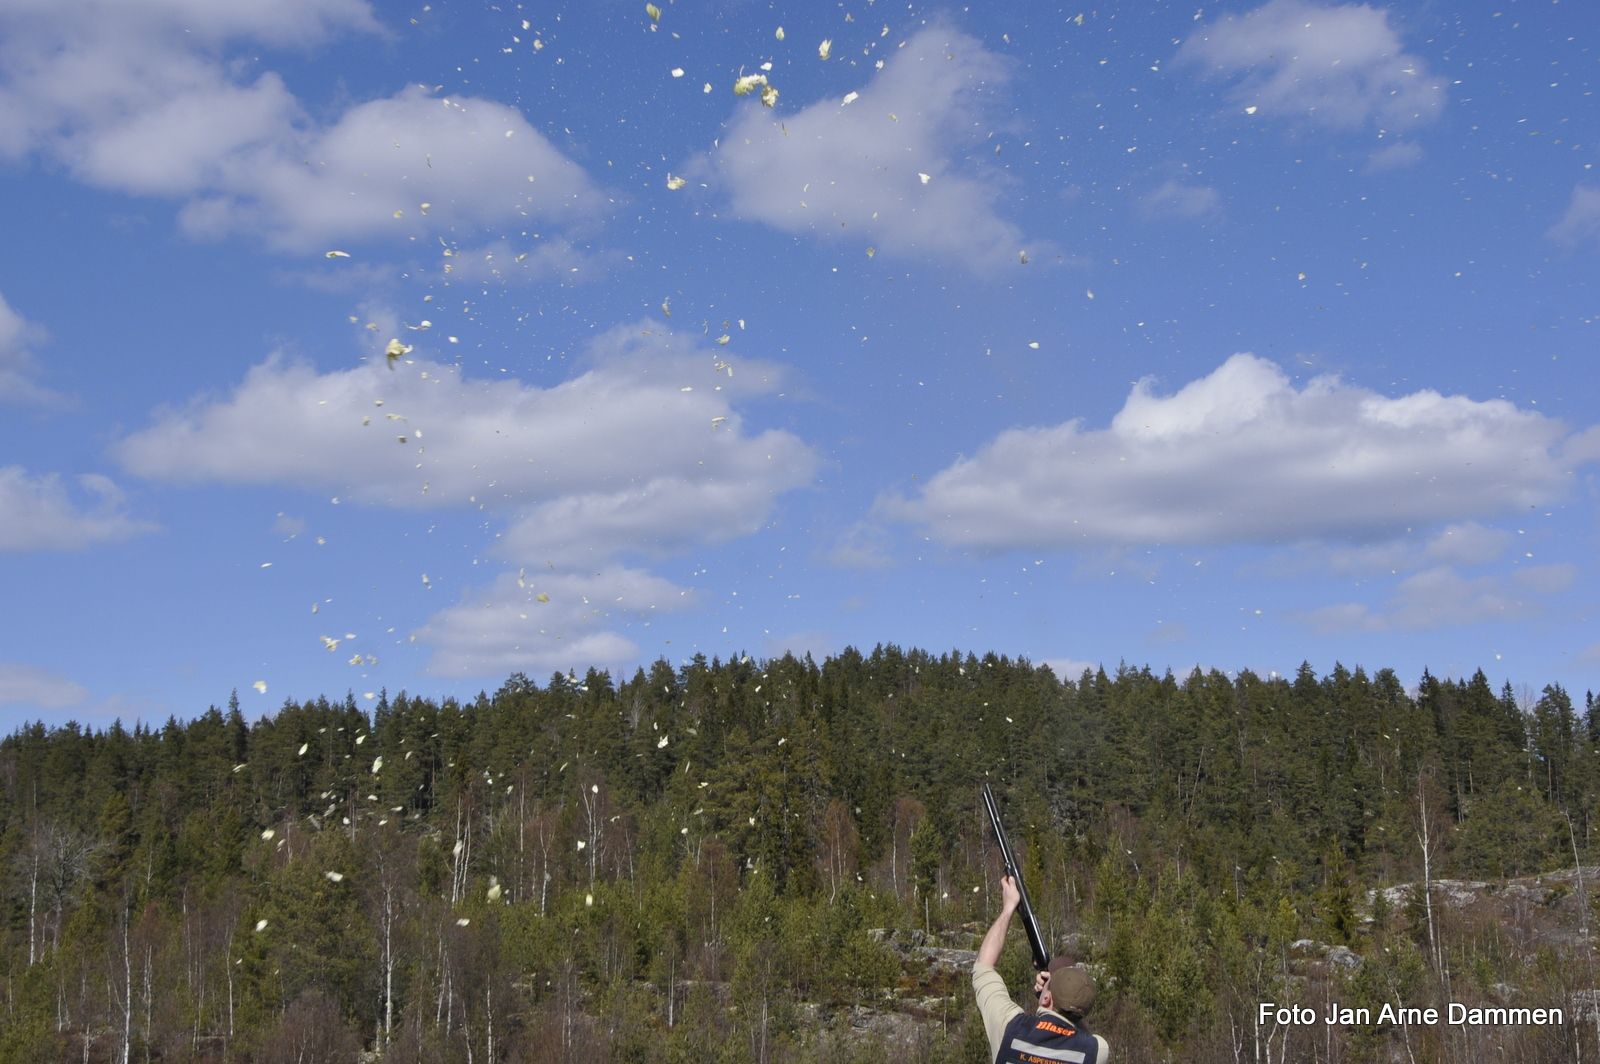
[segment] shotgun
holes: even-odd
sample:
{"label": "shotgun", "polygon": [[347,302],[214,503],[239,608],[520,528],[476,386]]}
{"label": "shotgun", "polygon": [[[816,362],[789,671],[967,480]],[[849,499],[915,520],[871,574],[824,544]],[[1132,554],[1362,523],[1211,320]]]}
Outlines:
{"label": "shotgun", "polygon": [[1027,893],[1020,870],[1002,823],[996,799],[989,784],[985,783],[983,790],[984,801],[1000,851],[1004,873],[1014,879],[1020,896],[1019,912],[1029,944],[1035,969],[1041,971],[1048,967],[1050,956]]}

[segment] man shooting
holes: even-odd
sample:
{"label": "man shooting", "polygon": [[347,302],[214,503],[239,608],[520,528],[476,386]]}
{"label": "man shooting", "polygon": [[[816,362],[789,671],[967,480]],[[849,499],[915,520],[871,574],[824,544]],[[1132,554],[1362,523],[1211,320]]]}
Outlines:
{"label": "man shooting", "polygon": [[1044,971],[1037,972],[1034,987],[1039,1003],[1039,1013],[1030,1017],[1009,995],[996,966],[1002,953],[1009,925],[1022,900],[1015,880],[1007,875],[1001,879],[1002,909],[982,942],[974,964],[972,977],[975,995],[996,1064],[1109,1064],[1109,1046],[1105,1039],[1082,1028],[1082,1017],[1093,1005],[1096,990],[1092,976],[1065,957],[1053,957]]}

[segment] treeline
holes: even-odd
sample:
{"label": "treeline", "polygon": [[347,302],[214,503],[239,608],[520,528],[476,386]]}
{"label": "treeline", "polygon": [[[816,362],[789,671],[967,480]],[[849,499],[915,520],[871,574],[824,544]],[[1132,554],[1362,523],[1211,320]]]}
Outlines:
{"label": "treeline", "polygon": [[[1536,696],[1424,674],[1413,697],[1391,671],[1171,676],[1126,667],[1064,680],[1025,660],[880,648],[827,659],[659,662],[620,685],[603,673],[553,677],[543,688],[519,674],[471,703],[410,698],[293,702],[252,723],[236,703],[158,728],[25,727],[0,743],[0,1061],[260,1061],[615,1062],[872,1060],[984,1061],[989,1055],[964,974],[930,946],[972,948],[998,903],[997,859],[977,792],[988,781],[1000,793],[1047,936],[1097,968],[1103,995],[1091,1024],[1111,1036],[1121,1060],[1384,1060],[1401,1045],[1416,1061],[1453,1056],[1448,1032],[1384,1030],[1335,1036],[1256,1028],[1256,1003],[1325,996],[1354,1004],[1543,993],[1561,1007],[1594,978],[1585,934],[1526,941],[1453,911],[1431,885],[1439,877],[1506,877],[1593,863],[1600,792],[1600,709],[1587,697],[1582,716],[1557,684]],[[1499,1060],[1569,1059],[1579,1048],[1571,1025],[1550,1032],[1495,1032]],[[1590,896],[1583,890],[1551,900],[1550,917],[1587,930]],[[1354,951],[1351,966],[1309,961],[1305,939]],[[1026,973],[1020,942],[1003,964],[1013,987]]]}

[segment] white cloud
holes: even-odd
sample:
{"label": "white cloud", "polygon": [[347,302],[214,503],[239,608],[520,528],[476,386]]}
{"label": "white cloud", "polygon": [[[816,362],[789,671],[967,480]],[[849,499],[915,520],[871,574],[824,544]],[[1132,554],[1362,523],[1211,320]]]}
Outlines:
{"label": "white cloud", "polygon": [[56,406],[65,402],[61,395],[39,386],[36,382],[41,370],[30,346],[44,338],[43,329],[24,320],[0,295],[0,401],[31,405]]}
{"label": "white cloud", "polygon": [[444,676],[500,676],[512,671],[579,670],[594,666],[617,668],[638,659],[639,647],[634,639],[615,630],[620,623],[640,632],[664,613],[693,606],[692,593],[643,570],[611,566],[597,572],[553,571],[542,568],[525,577],[516,573],[504,573],[490,586],[437,613],[416,635],[437,649],[428,671]]}
{"label": "white cloud", "polygon": [[542,281],[556,281],[569,286],[601,279],[606,276],[606,266],[619,265],[624,256],[617,252],[590,253],[579,249],[567,240],[558,238],[524,244],[521,251],[508,240],[495,241],[475,249],[454,251],[442,261],[452,267],[451,279],[459,283],[526,283]]}
{"label": "white cloud", "polygon": [[1420,163],[1424,156],[1424,150],[1416,143],[1403,141],[1394,143],[1371,154],[1366,169],[1367,173],[1375,173],[1412,166]]}
{"label": "white cloud", "polygon": [[[421,358],[389,370],[378,363],[325,374],[276,357],[252,369],[234,393],[161,414],[154,425],[119,442],[113,453],[138,475],[183,483],[277,484],[329,492],[348,502],[412,509],[490,510],[509,521],[494,551],[543,579],[563,579],[566,598],[603,600],[680,599],[677,589],[645,572],[617,567],[618,554],[656,554],[753,533],[768,519],[777,495],[810,482],[818,459],[798,437],[778,429],[747,433],[734,402],[776,390],[781,368],[666,332],[659,322],[614,328],[591,345],[589,370],[552,387],[465,378],[458,368]],[[540,633],[508,618],[535,591],[500,579],[490,590],[436,615],[422,635],[440,648],[434,671],[491,673],[512,658],[540,666],[584,652],[605,663],[628,657],[628,638],[603,631],[591,611],[581,612],[585,628],[561,610],[539,609],[563,619]]]}
{"label": "white cloud", "polygon": [[[185,184],[197,196],[180,215],[185,228],[197,234],[261,233],[275,246],[302,251],[320,250],[329,240],[401,239],[451,230],[474,231],[513,219],[576,219],[594,209],[599,199],[583,171],[559,152],[512,107],[471,97],[437,97],[414,85],[393,96],[352,107],[331,127],[295,137],[283,126],[269,142],[223,155],[215,170]],[[162,142],[139,130],[129,130],[127,148]],[[126,157],[123,145],[112,145],[117,159]]]}
{"label": "white cloud", "polygon": [[1139,544],[1271,543],[1309,539],[1370,540],[1527,507],[1563,494],[1571,486],[1574,455],[1560,452],[1570,433],[1564,423],[1501,400],[1478,401],[1425,390],[1392,399],[1324,375],[1298,390],[1275,364],[1238,353],[1211,374],[1166,397],[1154,395],[1149,378],[1137,384],[1107,430],[1085,430],[1077,420],[1050,427],[1011,430],[934,476],[918,498],[884,497],[877,505],[879,516],[918,523],[944,544],[995,551],[1036,545],[1063,548]]}
{"label": "white cloud", "polygon": [[1508,622],[1526,619],[1538,613],[1538,606],[1506,587],[1505,582],[1494,575],[1467,579],[1448,566],[1438,566],[1413,575],[1400,582],[1395,595],[1386,601],[1384,610],[1374,611],[1364,604],[1352,603],[1326,607],[1293,617],[1323,634],[1347,631],[1383,631],[1429,629],[1446,626],[1464,626],[1491,621]]}
{"label": "white cloud", "polygon": [[511,107],[464,96],[439,99],[418,87],[351,107],[328,125],[311,119],[275,73],[265,71],[246,82],[237,72],[252,67],[227,61],[230,45],[314,45],[341,31],[378,31],[368,5],[352,0],[301,0],[204,4],[182,0],[135,5],[96,0],[49,4],[25,1],[0,7],[0,156],[18,158],[36,153],[65,166],[79,180],[102,187],[187,201],[180,218],[188,231],[202,236],[246,231],[290,251],[320,250],[331,240],[399,239],[446,230],[469,230],[527,216],[560,219],[580,214],[597,200],[587,177]]}
{"label": "white cloud", "polygon": [[77,478],[83,491],[96,499],[87,508],[76,505],[56,473],[31,476],[19,465],[0,466],[0,551],[81,550],[97,543],[116,542],[153,529],[153,525],[130,518],[125,512],[124,495],[110,479],[90,473]]}
{"label": "white cloud", "polygon": [[891,534],[880,525],[862,520],[853,524],[838,535],[822,556],[824,563],[843,569],[880,570],[894,567],[895,563],[892,553],[893,543]]}
{"label": "white cloud", "polygon": [[1158,622],[1157,626],[1145,632],[1145,641],[1151,645],[1164,645],[1189,641],[1192,636],[1187,626],[1181,622]]}
{"label": "white cloud", "polygon": [[1213,214],[1220,208],[1220,197],[1216,189],[1210,187],[1186,185],[1174,179],[1168,179],[1161,186],[1139,199],[1139,209],[1142,216],[1148,220],[1168,218],[1189,219],[1202,218]]}
{"label": "white cloud", "polygon": [[1080,680],[1084,671],[1095,673],[1101,667],[1096,663],[1068,658],[1047,658],[1039,660],[1038,664],[1049,666],[1059,680],[1075,682]]}
{"label": "white cloud", "polygon": [[1586,240],[1600,240],[1600,186],[1587,186],[1579,185],[1574,188],[1567,210],[1560,222],[1547,231],[1547,236],[1563,243],[1577,244]]}
{"label": "white cloud", "polygon": [[80,685],[63,676],[18,663],[0,662],[0,705],[27,705],[56,709],[80,705],[88,699],[88,691]]}
{"label": "white cloud", "polygon": [[973,38],[944,25],[934,25],[910,37],[847,105],[834,96],[791,114],[775,113],[757,103],[743,102],[711,157],[709,170],[728,189],[736,214],[786,231],[871,244],[881,250],[967,263],[975,268],[1017,259],[1027,243],[1018,228],[998,215],[994,206],[1003,189],[995,169],[965,161],[969,141],[980,139],[975,123],[984,109],[984,94],[1008,79],[1004,63]]}
{"label": "white cloud", "polygon": [[1337,129],[1358,129],[1372,122],[1385,129],[1402,129],[1434,120],[1444,105],[1444,84],[1430,75],[1423,60],[1407,53],[1386,12],[1360,3],[1329,7],[1300,0],[1272,0],[1244,16],[1226,16],[1194,33],[1179,49],[1178,59],[1201,65],[1209,77],[1241,78],[1229,96],[1239,107],[1256,107],[1262,115],[1295,119]]}
{"label": "white cloud", "polygon": [[[718,491],[745,492],[744,499],[765,505],[776,493],[809,482],[816,458],[795,435],[774,429],[748,437],[732,401],[776,390],[780,369],[668,333],[648,320],[612,330],[592,344],[590,370],[549,388],[508,380],[467,379],[458,367],[419,357],[390,371],[380,354],[359,368],[324,373],[276,356],[251,369],[231,395],[159,414],[154,425],[119,442],[112,450],[127,469],[142,476],[182,483],[284,484],[371,504],[413,509],[455,507],[541,514],[537,506],[560,505],[572,531],[604,533],[643,504],[608,500],[646,499],[674,531],[702,519],[678,511],[672,487],[699,492],[701,501],[714,501]],[[734,376],[713,369],[719,361],[731,365]],[[427,333],[408,333],[419,344]]]}
{"label": "white cloud", "polygon": [[1513,572],[1511,580],[1516,586],[1534,593],[1547,595],[1556,594],[1567,589],[1575,583],[1579,574],[1578,567],[1572,563],[1558,563],[1549,565],[1521,567]]}
{"label": "white cloud", "polygon": [[1346,544],[1302,543],[1268,561],[1260,568],[1269,575],[1284,577],[1313,572],[1328,572],[1348,576],[1361,576],[1408,573],[1442,564],[1461,565],[1481,565],[1500,559],[1514,537],[1512,533],[1469,521],[1450,525],[1427,537],[1411,535],[1375,543]]}

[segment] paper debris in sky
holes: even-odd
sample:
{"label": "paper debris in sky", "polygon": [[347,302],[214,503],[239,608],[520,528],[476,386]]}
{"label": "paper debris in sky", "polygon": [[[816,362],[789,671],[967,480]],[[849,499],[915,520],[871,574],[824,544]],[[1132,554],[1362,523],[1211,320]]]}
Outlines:
{"label": "paper debris in sky", "polygon": [[385,351],[389,368],[393,370],[394,363],[413,350],[412,346],[403,344],[395,337],[386,346]]}
{"label": "paper debris in sky", "polygon": [[740,96],[747,95],[757,87],[767,85],[767,77],[763,74],[753,74],[738,77],[733,88],[734,94]]}
{"label": "paper debris in sky", "polygon": [[652,22],[659,22],[662,13],[660,8],[652,3],[647,3],[646,7],[646,11]]}
{"label": "paper debris in sky", "polygon": [[326,258],[348,258],[350,257],[349,253],[338,250],[331,250],[326,253]]}
{"label": "paper debris in sky", "polygon": [[781,41],[785,40],[785,32],[782,26],[779,26],[775,32],[775,36],[777,40]]}
{"label": "paper debris in sky", "polygon": [[260,693],[265,694],[267,689],[266,681],[259,680],[252,684],[252,687]]}
{"label": "paper debris in sky", "polygon": [[854,90],[843,97],[841,106],[849,104],[859,98],[859,93]]}
{"label": "paper debris in sky", "polygon": [[680,177],[674,176],[669,173],[666,184],[669,190],[679,190],[687,184],[686,179]]}
{"label": "paper debris in sky", "polygon": [[831,47],[832,43],[831,39],[825,39],[820,43],[818,51],[819,58],[825,61],[829,59],[831,55]]}

